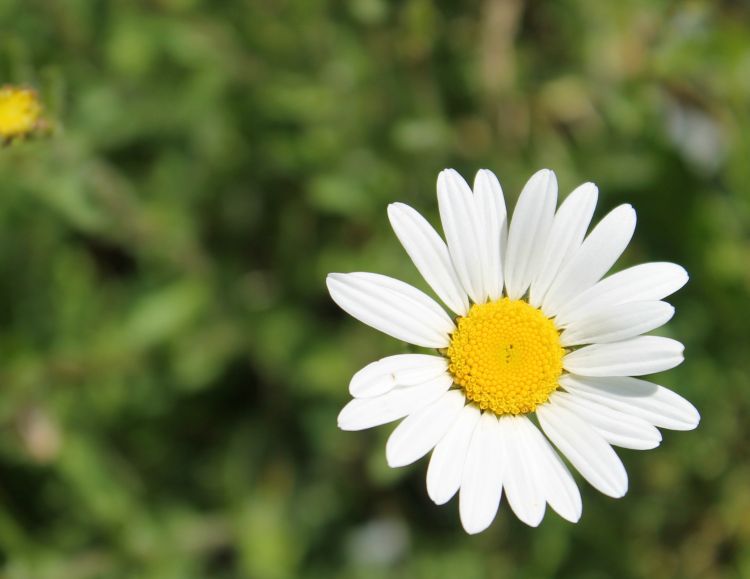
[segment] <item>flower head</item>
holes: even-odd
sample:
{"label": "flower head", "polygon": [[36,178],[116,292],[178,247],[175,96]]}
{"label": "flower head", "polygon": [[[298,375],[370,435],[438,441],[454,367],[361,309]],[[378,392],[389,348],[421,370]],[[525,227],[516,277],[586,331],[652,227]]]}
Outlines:
{"label": "flower head", "polygon": [[42,107],[38,99],[37,93],[31,89],[14,87],[7,85],[0,88],[0,138],[9,140],[18,137],[30,134],[38,128],[42,120]]}
{"label": "flower head", "polygon": [[589,182],[575,189],[557,209],[557,182],[553,171],[541,170],[530,178],[520,195],[509,227],[501,185],[491,171],[479,170],[472,190],[457,172],[447,169],[437,178],[438,202],[446,243],[417,211],[399,202],[387,209],[394,231],[423,278],[454,316],[423,292],[391,277],[370,273],[328,274],[327,285],[333,300],[353,317],[391,336],[417,346],[438,350],[433,354],[402,354],[375,361],[355,374],[349,386],[353,398],[340,413],[338,423],[343,430],[361,430],[404,418],[391,435],[385,449],[390,467],[406,466],[432,451],[427,474],[427,492],[434,502],[441,505],[458,493],[460,517],[466,532],[476,533],[488,528],[496,514],[503,494],[519,519],[534,527],[541,522],[547,504],[565,519],[576,522],[582,511],[580,492],[560,454],[593,486],[608,496],[622,497],[627,490],[627,474],[612,445],[634,449],[654,449],[662,439],[657,427],[679,430],[695,429],[701,417],[691,403],[664,387],[634,377],[674,368],[683,361],[683,344],[669,338],[643,335],[669,321],[675,310],[662,299],[683,287],[689,277],[682,267],[669,263],[646,263],[604,277],[628,245],[635,228],[636,214],[629,204],[613,209],[587,234],[599,190]]}

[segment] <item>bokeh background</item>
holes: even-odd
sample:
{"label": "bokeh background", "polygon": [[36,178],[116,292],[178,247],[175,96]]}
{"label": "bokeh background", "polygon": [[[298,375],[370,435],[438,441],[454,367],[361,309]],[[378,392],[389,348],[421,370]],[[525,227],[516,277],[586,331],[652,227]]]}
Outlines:
{"label": "bokeh background", "polygon": [[[741,2],[638,0],[484,1],[129,0],[1,0],[0,5],[0,82],[36,87],[54,131],[0,148],[0,568],[7,579],[171,578],[339,578],[750,577],[750,6]],[[435,178],[443,167],[454,167],[470,178],[482,166],[498,173],[511,206],[527,177],[541,166],[556,170],[563,195],[588,179],[601,187],[597,218],[626,200],[639,212],[637,235],[618,267],[646,260],[673,260],[687,267],[692,281],[672,299],[679,313],[665,332],[686,342],[686,363],[656,379],[695,402],[704,419],[695,433],[665,433],[661,448],[648,452],[620,451],[630,475],[630,492],[619,502],[603,496],[581,481],[585,512],[576,526],[549,512],[539,529],[526,528],[503,505],[494,526],[476,538],[464,535],[455,503],[435,508],[424,491],[425,461],[394,471],[385,466],[384,443],[392,427],[344,434],[335,425],[352,373],[373,359],[402,351],[402,346],[347,317],[328,298],[323,280],[328,271],[374,270],[424,286],[387,225],[386,205],[396,199],[414,205],[436,223]]]}

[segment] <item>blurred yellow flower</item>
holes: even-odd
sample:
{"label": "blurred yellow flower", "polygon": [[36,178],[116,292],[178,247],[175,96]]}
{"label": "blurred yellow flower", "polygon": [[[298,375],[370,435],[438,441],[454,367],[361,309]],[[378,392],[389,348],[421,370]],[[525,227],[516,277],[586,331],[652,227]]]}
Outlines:
{"label": "blurred yellow flower", "polygon": [[0,138],[10,139],[31,133],[41,125],[42,107],[35,91],[27,88],[21,88],[8,85],[0,87]]}

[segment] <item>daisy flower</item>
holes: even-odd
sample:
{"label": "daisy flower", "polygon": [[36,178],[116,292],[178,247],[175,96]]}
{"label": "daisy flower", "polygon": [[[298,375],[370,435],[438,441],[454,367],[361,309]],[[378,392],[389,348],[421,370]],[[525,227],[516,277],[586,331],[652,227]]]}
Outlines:
{"label": "daisy flower", "polygon": [[541,522],[547,504],[566,520],[577,522],[582,510],[580,492],[561,455],[594,487],[611,498],[624,496],[629,482],[623,464],[611,446],[650,450],[661,443],[659,428],[689,430],[698,426],[699,413],[686,399],[663,387],[636,377],[673,368],[683,361],[683,344],[670,338],[644,335],[670,320],[675,309],[663,299],[683,286],[689,277],[683,267],[670,263],[645,263],[604,277],[628,245],[637,222],[633,208],[626,204],[613,209],[586,235],[599,194],[595,185],[587,182],[573,191],[557,209],[557,179],[551,170],[534,173],[522,190],[509,225],[501,186],[492,171],[479,170],[472,189],[456,171],[447,169],[438,175],[437,195],[445,242],[419,213],[401,202],[389,205],[388,216],[397,237],[423,278],[452,314],[418,288],[376,273],[329,273],[326,284],[334,301],[354,318],[401,341],[436,352],[394,355],[371,363],[355,374],[348,388],[353,398],[339,414],[338,423],[343,430],[362,430],[404,418],[387,440],[386,457],[391,468],[409,465],[432,451],[427,472],[427,493],[437,505],[446,503],[458,492],[461,523],[469,534],[485,530],[495,518],[503,493],[518,519],[533,527]]}

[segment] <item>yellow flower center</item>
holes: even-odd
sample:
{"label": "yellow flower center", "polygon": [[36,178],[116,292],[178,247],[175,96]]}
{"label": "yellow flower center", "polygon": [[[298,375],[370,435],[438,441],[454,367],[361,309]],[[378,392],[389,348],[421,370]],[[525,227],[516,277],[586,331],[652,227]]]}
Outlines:
{"label": "yellow flower center", "polygon": [[40,119],[41,113],[41,106],[34,90],[17,88],[10,86],[0,87],[0,137],[11,138],[29,133],[35,129]]}
{"label": "yellow flower center", "polygon": [[473,306],[465,317],[459,318],[448,349],[449,368],[456,384],[462,387],[467,398],[481,408],[490,410],[497,415],[530,413],[535,410],[536,406],[545,402],[557,387],[562,370],[563,350],[555,324],[540,311],[524,301],[504,298],[497,301]]}

